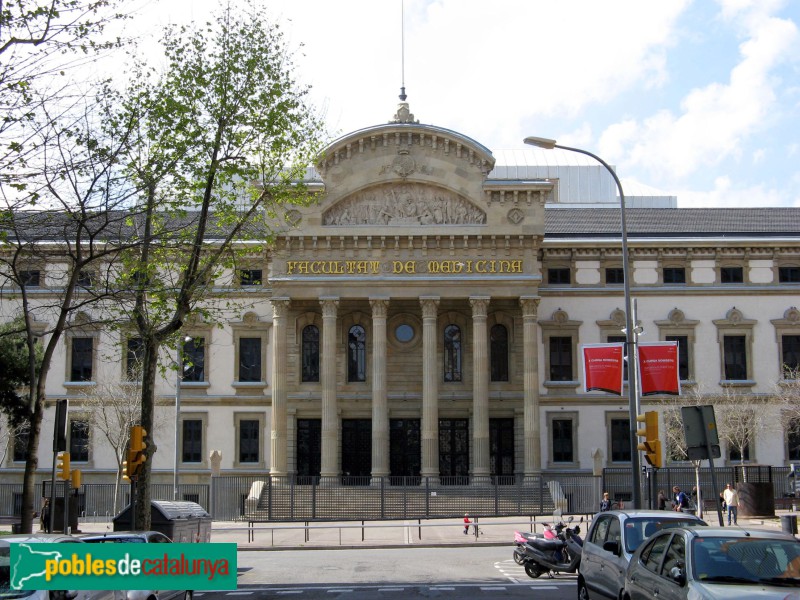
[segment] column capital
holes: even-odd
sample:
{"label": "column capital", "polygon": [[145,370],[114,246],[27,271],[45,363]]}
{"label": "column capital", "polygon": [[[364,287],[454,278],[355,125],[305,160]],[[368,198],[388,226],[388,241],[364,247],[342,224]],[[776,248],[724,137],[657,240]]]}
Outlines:
{"label": "column capital", "polygon": [[386,318],[388,313],[389,298],[374,298],[370,297],[369,300],[372,312],[372,316],[375,318]]}
{"label": "column capital", "polygon": [[436,318],[437,314],[438,307],[440,299],[438,296],[422,296],[419,298],[422,309],[423,314],[423,318]]}
{"label": "column capital", "polygon": [[328,317],[332,316],[335,317],[336,315],[339,302],[339,297],[320,297],[319,299],[323,312],[323,317],[328,316]]}
{"label": "column capital", "polygon": [[287,316],[289,307],[291,300],[287,297],[275,297],[271,298],[271,305],[272,303],[274,317],[279,318],[283,318]]}
{"label": "column capital", "polygon": [[523,310],[523,317],[536,319],[538,314],[538,308],[541,298],[537,296],[523,296],[518,299]]}
{"label": "column capital", "polygon": [[469,302],[472,308],[472,314],[473,318],[486,317],[490,300],[490,296],[469,296]]}

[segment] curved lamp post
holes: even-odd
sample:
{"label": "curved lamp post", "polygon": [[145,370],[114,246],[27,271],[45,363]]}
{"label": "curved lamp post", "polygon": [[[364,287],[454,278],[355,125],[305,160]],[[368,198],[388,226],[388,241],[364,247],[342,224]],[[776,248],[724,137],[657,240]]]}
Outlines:
{"label": "curved lamp post", "polygon": [[621,183],[615,171],[600,157],[586,150],[560,145],[555,140],[537,137],[526,137],[523,143],[545,149],[558,148],[586,155],[600,163],[612,176],[616,184],[620,197],[620,211],[624,282],[624,295],[626,322],[625,332],[628,363],[628,376],[630,439],[632,475],[632,499],[634,508],[641,508],[640,469],[639,455],[637,450],[638,440],[636,431],[638,408],[637,382],[638,378],[638,366],[636,356],[636,332],[634,328],[632,306],[630,290],[630,278],[625,209],[625,197]]}

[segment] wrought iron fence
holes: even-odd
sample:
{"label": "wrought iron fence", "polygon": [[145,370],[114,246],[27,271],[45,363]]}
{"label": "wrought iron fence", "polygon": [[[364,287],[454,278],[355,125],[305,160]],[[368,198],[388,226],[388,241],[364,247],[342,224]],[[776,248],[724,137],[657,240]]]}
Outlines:
{"label": "wrought iron fence", "polygon": [[[625,502],[631,499],[630,468],[606,468],[600,478],[588,472],[549,471],[533,477],[435,478],[419,477],[345,478],[244,476],[228,475],[211,478],[208,484],[179,484],[178,499],[197,502],[217,520],[309,521],[314,520],[366,520],[455,517],[468,513],[472,516],[548,515],[558,510],[566,514],[591,514],[596,511],[602,491],[608,491],[614,500]],[[114,506],[114,483],[92,483],[82,485],[79,491],[81,512],[80,517],[87,520],[109,520],[130,502],[130,491],[127,485],[121,486]],[[718,486],[728,481],[772,482],[776,500],[795,491],[787,467],[716,467]],[[694,467],[672,467],[646,473],[641,479],[643,506],[654,505],[659,488],[669,493],[675,484],[688,492],[696,484]],[[18,517],[21,513],[22,484],[0,483],[0,517]],[[707,499],[719,493],[712,489],[710,470],[703,467],[700,471],[701,494]],[[173,500],[173,485],[154,483],[151,494],[153,499]],[[49,481],[36,484],[36,498],[49,494]]]}

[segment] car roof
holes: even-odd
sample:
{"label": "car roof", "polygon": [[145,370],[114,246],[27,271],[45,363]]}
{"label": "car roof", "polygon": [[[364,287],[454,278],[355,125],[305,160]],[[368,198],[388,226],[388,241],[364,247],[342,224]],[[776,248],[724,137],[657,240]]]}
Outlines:
{"label": "car roof", "polygon": [[658,510],[642,509],[615,509],[617,510],[607,511],[599,514],[608,514],[617,515],[626,518],[634,518],[647,517],[652,518],[656,517],[663,520],[676,519],[692,519],[702,521],[699,517],[691,513]]}
{"label": "car roof", "polygon": [[791,541],[800,543],[800,541],[791,534],[774,530],[754,529],[738,527],[724,527],[714,526],[698,527],[680,526],[682,527],[671,528],[670,531],[686,530],[691,535],[696,538],[718,537],[729,538],[746,538],[775,539]]}
{"label": "car roof", "polygon": [[35,532],[33,533],[13,534],[0,536],[0,542],[11,543],[47,543],[70,542],[83,541],[78,537],[65,534]]}
{"label": "car roof", "polygon": [[103,538],[126,537],[147,537],[152,534],[161,533],[154,531],[109,531],[105,532],[99,532],[83,534],[79,536],[85,539],[90,538]]}

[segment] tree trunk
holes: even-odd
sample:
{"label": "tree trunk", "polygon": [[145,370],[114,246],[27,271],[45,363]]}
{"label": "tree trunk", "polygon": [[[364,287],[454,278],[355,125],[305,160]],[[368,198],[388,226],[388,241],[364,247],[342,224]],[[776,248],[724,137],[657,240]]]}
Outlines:
{"label": "tree trunk", "polygon": [[38,448],[42,418],[44,410],[43,406],[44,400],[37,397],[34,403],[34,409],[30,420],[26,462],[23,484],[22,498],[21,533],[33,533],[33,518],[35,498],[35,484],[38,465]]}
{"label": "tree trunk", "polygon": [[133,512],[134,519],[133,524],[136,530],[149,530],[151,526],[151,475],[152,459],[157,450],[152,434],[153,430],[155,399],[155,382],[156,378],[159,343],[152,339],[147,339],[144,343],[143,363],[142,367],[141,414],[141,420],[140,424],[146,432],[145,439],[146,446],[144,453],[146,458],[136,480],[135,504]]}

